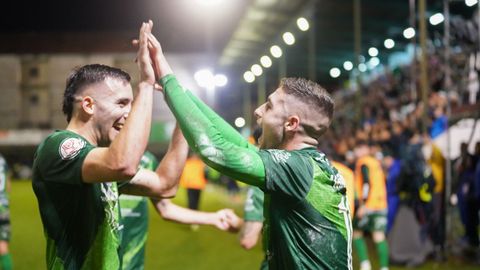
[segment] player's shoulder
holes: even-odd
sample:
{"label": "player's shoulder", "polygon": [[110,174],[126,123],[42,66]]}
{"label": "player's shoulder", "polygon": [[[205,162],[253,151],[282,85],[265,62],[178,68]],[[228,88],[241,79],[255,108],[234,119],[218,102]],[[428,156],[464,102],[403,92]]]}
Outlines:
{"label": "player's shoulder", "polygon": [[83,149],[87,146],[91,146],[88,141],[81,136],[71,131],[67,130],[56,130],[45,138],[43,142],[38,146],[36,155],[39,156],[47,155],[52,156],[52,155],[57,156],[63,159],[71,159],[78,155],[82,149]]}

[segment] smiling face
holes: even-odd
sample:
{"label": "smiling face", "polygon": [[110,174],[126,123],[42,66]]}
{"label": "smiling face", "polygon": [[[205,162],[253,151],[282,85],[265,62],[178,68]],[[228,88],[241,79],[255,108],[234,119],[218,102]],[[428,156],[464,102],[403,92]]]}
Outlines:
{"label": "smiling face", "polygon": [[85,90],[85,95],[89,95],[94,101],[92,119],[98,145],[103,147],[108,146],[115,138],[123,127],[130,111],[133,99],[133,94],[131,86],[128,82],[114,78],[108,78],[101,82],[96,84],[86,91]]}
{"label": "smiling face", "polygon": [[263,149],[272,148],[278,148],[282,143],[284,139],[284,131],[283,126],[288,116],[286,106],[286,95],[282,88],[279,88],[269,96],[267,102],[263,104],[255,110],[255,116],[257,119],[257,123],[262,129],[262,133],[259,139],[259,147]]}

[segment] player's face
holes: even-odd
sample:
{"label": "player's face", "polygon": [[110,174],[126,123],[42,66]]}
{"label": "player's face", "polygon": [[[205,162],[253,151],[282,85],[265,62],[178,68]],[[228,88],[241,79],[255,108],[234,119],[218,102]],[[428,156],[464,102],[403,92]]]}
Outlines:
{"label": "player's face", "polygon": [[115,138],[123,127],[130,111],[133,98],[133,94],[131,86],[129,83],[118,79],[107,78],[104,83],[100,84],[97,90],[97,95],[95,95],[95,105],[94,119],[96,127],[97,137],[99,138],[98,143],[99,146],[108,146]]}
{"label": "player's face", "polygon": [[259,139],[259,145],[261,149],[274,148],[279,148],[283,142],[284,136],[284,125],[287,118],[286,99],[286,95],[282,88],[279,88],[269,96],[267,102],[263,104],[255,110],[255,115],[257,119],[257,123],[262,129],[262,133]]}

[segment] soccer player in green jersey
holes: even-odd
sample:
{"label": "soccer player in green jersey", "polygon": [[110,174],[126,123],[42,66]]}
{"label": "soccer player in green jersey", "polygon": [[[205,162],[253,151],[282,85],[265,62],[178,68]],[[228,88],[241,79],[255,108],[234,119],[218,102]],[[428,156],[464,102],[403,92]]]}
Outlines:
{"label": "soccer player in green jersey", "polygon": [[191,148],[200,155],[206,164],[226,175],[262,189],[265,193],[264,213],[265,217],[264,238],[267,248],[267,259],[270,270],[281,269],[351,269],[351,224],[344,180],[341,176],[330,164],[325,155],[316,149],[322,135],[330,125],[334,109],[334,102],[325,90],[315,83],[305,79],[293,78],[284,78],[274,93],[270,95],[267,102],[255,110],[256,121],[262,129],[260,140],[260,150],[250,144],[232,127],[188,91],[179,84],[163,54],[161,46],[152,34],[149,34],[149,47],[158,80],[163,89],[167,103],[174,114]]}
{"label": "soccer player in green jersey", "polygon": [[[148,231],[148,201],[147,197],[127,195],[120,195],[121,224],[123,229],[121,248],[122,250],[122,270],[139,270],[144,269],[145,248]],[[232,210],[228,209],[224,209],[211,213],[191,210],[183,207],[177,206],[168,199],[163,199],[159,200],[151,199],[156,210],[164,219],[181,223],[190,224],[202,224],[215,226],[221,230],[226,230],[230,228],[227,220],[227,216],[230,218],[238,218]],[[139,167],[149,170],[156,170],[158,162],[155,156],[149,152],[145,152],[140,162]]]}
{"label": "soccer player in green jersey", "polygon": [[7,190],[9,186],[9,176],[7,163],[4,157],[0,153],[0,269],[7,270],[12,269],[12,261],[11,256],[9,252],[9,244],[11,232],[10,229],[10,223],[9,200]]}
{"label": "soccer player in green jersey", "polygon": [[140,74],[140,80],[134,100],[129,75],[119,69],[97,64],[84,66],[76,70],[69,76],[64,96],[63,110],[67,117],[67,129],[56,131],[47,137],[38,147],[34,157],[32,186],[37,198],[47,244],[46,257],[48,269],[121,269],[121,252],[120,248],[122,226],[119,222],[118,188],[116,181],[129,181],[122,186],[120,192],[128,194],[156,197],[171,196],[175,194],[179,177],[188,152],[188,146],[179,129],[175,129],[170,144],[170,148],[155,172],[142,169],[138,170],[138,165],[146,147],[150,130],[155,76],[149,55],[147,39],[153,25],[151,22],[141,25],[137,58]]}

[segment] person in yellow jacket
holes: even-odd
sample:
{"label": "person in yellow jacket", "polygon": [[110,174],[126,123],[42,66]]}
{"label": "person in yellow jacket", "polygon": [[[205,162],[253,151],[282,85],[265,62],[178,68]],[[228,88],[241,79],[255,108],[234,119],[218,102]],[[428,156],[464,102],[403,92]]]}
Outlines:
{"label": "person in yellow jacket", "polygon": [[205,177],[205,165],[199,157],[195,154],[191,154],[187,160],[180,180],[180,186],[187,190],[188,208],[194,210],[198,210],[201,193],[201,191],[205,188],[207,181]]}
{"label": "person in yellow jacket", "polygon": [[381,270],[388,270],[388,246],[385,235],[387,220],[387,208],[386,179],[380,161],[370,155],[370,147],[366,141],[358,141],[354,150],[357,160],[355,166],[355,190],[358,201],[358,205],[353,222],[353,241],[359,257],[361,270],[371,270],[371,265],[368,256],[367,248],[363,236],[363,232],[367,231],[371,232],[378,253]]}

